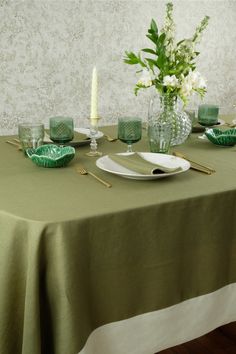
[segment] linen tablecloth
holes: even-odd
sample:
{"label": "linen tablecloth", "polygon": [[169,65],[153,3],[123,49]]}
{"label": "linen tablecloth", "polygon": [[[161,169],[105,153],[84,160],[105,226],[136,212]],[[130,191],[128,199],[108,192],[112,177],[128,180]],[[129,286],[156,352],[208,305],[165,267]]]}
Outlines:
{"label": "linen tablecloth", "polygon": [[[203,162],[215,168],[217,172],[209,176],[192,170],[172,177],[150,181],[130,180],[101,171],[95,165],[96,158],[87,157],[85,153],[89,150],[89,145],[76,149],[76,157],[67,167],[59,169],[39,168],[12,146],[5,143],[7,137],[0,137],[0,332],[0,354],[17,354],[152,354],[163,349],[199,336],[221,325],[236,320],[236,148],[222,148],[199,139],[197,134],[192,134],[186,143],[176,148],[195,160]],[[77,173],[75,167],[78,162],[113,184],[111,188],[106,188],[90,176],[82,176]],[[104,137],[98,140],[100,150],[105,154],[125,151],[125,144],[118,142],[109,143]],[[149,151],[145,130],[142,141],[134,145],[135,151]],[[115,135],[117,127],[105,127],[100,129]]]}

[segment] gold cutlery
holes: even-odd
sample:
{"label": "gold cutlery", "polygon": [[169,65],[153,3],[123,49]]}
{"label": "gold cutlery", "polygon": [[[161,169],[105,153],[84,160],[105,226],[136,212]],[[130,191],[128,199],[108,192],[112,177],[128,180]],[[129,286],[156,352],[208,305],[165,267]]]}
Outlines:
{"label": "gold cutlery", "polygon": [[195,170],[200,170],[198,171],[203,172],[207,174],[211,174],[217,171],[210,167],[197,162],[190,159],[183,154],[179,152],[175,151],[174,153],[173,151],[173,155],[184,159],[190,162],[191,166],[191,168]]}
{"label": "gold cutlery", "polygon": [[206,174],[210,175],[214,172],[212,172],[197,165],[194,165],[194,163],[190,163],[190,168],[192,169]]}
{"label": "gold cutlery", "polygon": [[[17,150],[22,150],[22,149],[21,145],[17,142],[12,141],[8,140],[5,142],[7,143],[17,147],[19,149]],[[14,138],[13,140],[15,140]]]}
{"label": "gold cutlery", "polygon": [[225,125],[230,127],[231,128],[235,128],[236,126],[236,124],[234,123],[227,123],[226,121]]}
{"label": "gold cutlery", "polygon": [[13,139],[13,140],[20,144],[20,140],[16,138]]}
{"label": "gold cutlery", "polygon": [[113,142],[118,140],[118,138],[112,137],[106,134],[104,134],[105,138],[110,142]]}
{"label": "gold cutlery", "polygon": [[77,166],[76,168],[77,172],[78,172],[82,175],[90,175],[96,179],[101,183],[107,187],[109,188],[113,186],[108,182],[102,179],[90,171],[86,170],[85,168],[81,166]]}

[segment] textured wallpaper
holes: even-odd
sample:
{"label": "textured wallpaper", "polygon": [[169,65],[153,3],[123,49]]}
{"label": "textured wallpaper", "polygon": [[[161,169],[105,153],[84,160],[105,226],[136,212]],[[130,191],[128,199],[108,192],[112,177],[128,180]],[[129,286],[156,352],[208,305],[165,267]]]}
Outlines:
{"label": "textured wallpaper", "polygon": [[[124,64],[122,60],[125,50],[136,50],[146,47],[149,42],[145,37],[151,18],[155,18],[160,28],[163,23],[166,1],[158,0],[34,0],[20,1],[0,0],[0,134],[16,133],[18,123],[22,121],[43,121],[47,126],[49,117],[57,115],[65,115],[73,117],[77,126],[83,127],[88,125],[87,119],[90,113],[90,93],[92,70],[96,64],[99,80],[99,112],[102,118],[101,125],[116,123],[118,115],[124,114],[141,116],[146,119],[149,98],[153,92],[146,90],[139,93],[137,97],[133,94],[133,88],[137,79],[134,68]],[[208,92],[206,100],[220,104],[223,110],[231,110],[236,100],[236,1],[221,1],[209,0],[205,1],[178,0],[174,2],[174,14],[177,27],[177,38],[190,37],[204,15],[210,15],[210,21],[199,48],[201,53],[198,60],[199,70],[206,78],[208,83]]]}

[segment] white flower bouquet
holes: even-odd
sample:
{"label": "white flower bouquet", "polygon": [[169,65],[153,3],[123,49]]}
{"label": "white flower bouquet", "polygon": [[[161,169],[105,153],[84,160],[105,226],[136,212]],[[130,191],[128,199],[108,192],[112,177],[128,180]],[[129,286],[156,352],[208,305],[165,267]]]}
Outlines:
{"label": "white flower bouquet", "polygon": [[[184,39],[176,43],[175,40],[175,25],[173,19],[173,4],[170,2],[166,4],[166,14],[164,26],[159,34],[156,22],[152,19],[150,27],[146,36],[154,43],[155,47],[142,49],[138,54],[126,51],[125,54],[124,62],[131,65],[137,65],[141,66],[141,70],[137,71],[142,74],[135,87],[135,95],[140,89],[154,86],[162,94],[169,94],[181,98],[186,105],[190,96],[195,91],[203,97],[206,92],[206,81],[196,69],[196,65],[195,61],[199,53],[195,49],[196,44],[200,41],[202,33],[208,24],[209,17],[205,16],[190,39]],[[143,53],[151,55],[143,57]]]}

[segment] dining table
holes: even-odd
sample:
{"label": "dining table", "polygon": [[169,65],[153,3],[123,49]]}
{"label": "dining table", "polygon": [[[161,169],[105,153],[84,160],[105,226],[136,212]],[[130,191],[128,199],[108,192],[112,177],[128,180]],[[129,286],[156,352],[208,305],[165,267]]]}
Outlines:
{"label": "dining table", "polygon": [[[202,133],[192,133],[183,144],[171,147],[169,155],[177,151],[192,160],[212,167],[216,172],[208,174],[190,168],[184,172],[151,180],[130,179],[98,168],[95,162],[101,157],[90,157],[86,155],[90,148],[89,143],[76,147],[75,157],[67,166],[60,168],[46,168],[37,166],[15,146],[5,142],[13,136],[0,136],[0,354],[152,354],[198,337],[220,326],[236,320],[236,146],[226,147],[218,146],[201,137]],[[119,140],[109,141],[104,135],[97,140],[99,150],[104,155],[125,152],[126,145]],[[135,151],[148,152],[149,148],[146,129],[144,127],[141,140],[132,146]],[[81,175],[76,168],[82,165],[100,178],[109,182],[113,187],[108,188],[90,175]],[[99,131],[117,137],[117,125],[99,126]]]}

